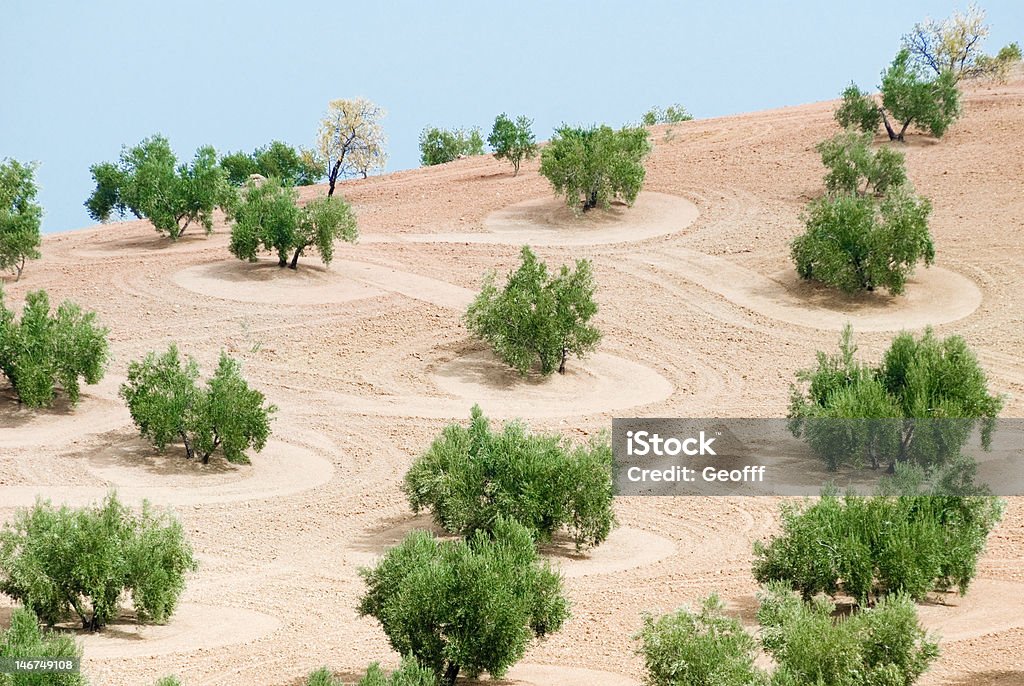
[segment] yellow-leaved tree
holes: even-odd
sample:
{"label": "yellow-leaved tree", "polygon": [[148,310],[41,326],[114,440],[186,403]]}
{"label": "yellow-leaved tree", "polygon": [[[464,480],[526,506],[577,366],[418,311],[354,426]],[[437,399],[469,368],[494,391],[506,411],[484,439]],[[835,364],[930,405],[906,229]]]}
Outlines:
{"label": "yellow-leaved tree", "polygon": [[941,20],[928,19],[915,25],[912,31],[903,37],[903,47],[908,50],[913,61],[925,69],[934,71],[937,76],[949,71],[957,82],[960,78],[980,75],[984,70],[979,63],[979,57],[983,61],[982,43],[989,33],[989,27],[985,22],[985,11],[973,3],[963,12],[956,11],[948,18]]}
{"label": "yellow-leaved tree", "polygon": [[381,124],[385,111],[371,101],[361,97],[352,99],[339,99],[330,101],[327,111],[319,125],[315,155],[318,162],[326,167],[329,184],[328,196],[332,196],[339,178],[361,174],[365,179],[371,170],[383,170],[387,156],[384,149],[386,141]]}

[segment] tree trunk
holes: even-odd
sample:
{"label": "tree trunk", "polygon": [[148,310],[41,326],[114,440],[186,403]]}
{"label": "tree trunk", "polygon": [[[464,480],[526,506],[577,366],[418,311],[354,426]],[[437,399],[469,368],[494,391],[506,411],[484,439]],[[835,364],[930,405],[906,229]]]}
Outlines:
{"label": "tree trunk", "polygon": [[340,172],[340,168],[342,163],[342,159],[338,159],[332,168],[329,174],[329,184],[328,197],[333,196],[335,189],[337,179]]}
{"label": "tree trunk", "polygon": [[904,135],[910,124],[912,120],[907,120],[902,126],[897,138],[900,142],[904,142]]}
{"label": "tree trunk", "polygon": [[192,446],[187,435],[184,431],[179,432],[184,444],[186,451],[187,459],[193,459],[195,454]]}
{"label": "tree trunk", "polygon": [[598,194],[596,190],[589,192],[587,197],[584,202],[583,209],[584,212],[597,206]]}
{"label": "tree trunk", "polygon": [[565,367],[567,358],[568,350],[566,347],[563,347],[561,356],[560,365],[558,369],[558,373],[564,375],[565,373]]}
{"label": "tree trunk", "polygon": [[449,663],[445,669],[444,673],[441,680],[441,684],[444,686],[454,686],[458,674],[460,670],[460,665]]}
{"label": "tree trunk", "polygon": [[294,254],[290,262],[289,267],[291,269],[296,270],[298,261],[303,251],[306,246],[301,246],[296,249]]}
{"label": "tree trunk", "polygon": [[15,281],[19,281],[26,263],[26,256],[22,255],[19,262],[15,265],[16,273],[16,277]]}
{"label": "tree trunk", "polygon": [[883,108],[878,108],[882,116],[883,123],[889,137],[890,141],[897,140],[898,136],[894,130]]}

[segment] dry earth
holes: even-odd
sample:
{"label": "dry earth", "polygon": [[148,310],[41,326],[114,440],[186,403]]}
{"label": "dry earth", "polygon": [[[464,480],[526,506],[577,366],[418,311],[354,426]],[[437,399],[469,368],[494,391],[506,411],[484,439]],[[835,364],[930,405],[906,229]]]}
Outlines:
{"label": "dry earth", "polygon": [[[619,207],[577,223],[553,198],[534,161],[513,179],[508,167],[486,156],[342,185],[359,214],[362,239],[327,269],[307,259],[298,272],[236,262],[227,252],[226,228],[170,244],[141,221],[46,237],[42,259],[5,290],[15,303],[38,287],[96,310],[111,331],[114,358],[103,384],[86,390],[80,405],[27,413],[0,389],[0,517],[40,496],[84,504],[113,487],[133,503],[145,498],[173,507],[183,520],[202,561],[169,625],[139,628],[127,617],[102,635],[84,637],[86,670],[95,685],[146,684],[175,672],[191,686],[289,683],[323,663],[353,675],[371,661],[397,662],[376,622],[354,613],[362,585],[356,573],[411,528],[430,524],[410,515],[397,486],[407,466],[445,423],[464,419],[475,401],[495,418],[526,417],[533,428],[582,437],[608,426],[612,416],[782,416],[794,371],[812,362],[815,350],[834,347],[842,323],[853,321],[863,355],[877,357],[896,330],[934,324],[940,334],[962,333],[978,351],[995,390],[1009,395],[1006,416],[1024,416],[1024,270],[1024,81],[971,91],[963,118],[940,143],[917,135],[905,147],[911,180],[933,202],[938,265],[915,275],[905,297],[841,297],[795,281],[787,257],[788,241],[801,230],[800,209],[821,191],[822,171],[812,144],[834,133],[830,102],[655,128],[646,190],[632,210]],[[742,616],[752,609],[751,543],[775,531],[777,502],[770,498],[621,499],[616,506],[622,526],[605,545],[581,560],[560,544],[545,551],[564,571],[574,616],[562,632],[532,647],[504,684],[637,684],[643,675],[631,640],[644,612],[661,613],[718,590]],[[129,361],[174,339],[209,369],[221,347],[243,359],[249,379],[280,407],[271,444],[247,467],[192,465],[173,453],[160,457],[137,438],[116,393]],[[513,377],[468,337],[459,317],[485,270],[511,268],[524,241],[549,260],[594,259],[605,339],[598,355],[547,381]],[[942,655],[926,684],[1024,685],[1024,499],[1013,499],[988,547],[972,592],[921,607],[924,622],[942,635]]]}

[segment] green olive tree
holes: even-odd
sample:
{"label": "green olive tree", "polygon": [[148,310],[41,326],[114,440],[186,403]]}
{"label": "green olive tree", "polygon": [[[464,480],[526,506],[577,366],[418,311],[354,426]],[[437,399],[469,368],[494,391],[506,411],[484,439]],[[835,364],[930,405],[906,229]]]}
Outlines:
{"label": "green olive tree", "polygon": [[546,265],[525,245],[521,253],[522,262],[519,268],[509,274],[503,289],[498,289],[493,272],[486,275],[482,290],[467,310],[464,319],[469,330],[492,346],[497,355],[523,375],[527,374],[538,359],[542,375],[549,375],[556,370],[564,375],[567,358],[571,354],[582,358],[596,347],[601,337],[600,331],[589,323],[598,310],[593,297],[596,287],[592,275],[591,263],[587,260],[578,260],[574,270],[563,265],[555,276],[550,274]]}
{"label": "green olive tree", "polygon": [[494,151],[495,159],[507,159],[513,166],[514,176],[518,175],[521,163],[525,159],[530,159],[536,156],[538,149],[532,129],[532,121],[523,115],[513,120],[503,113],[495,119],[492,131],[487,140],[488,144]]}
{"label": "green olive tree", "polygon": [[184,445],[187,458],[196,458],[206,463],[219,447],[228,463],[249,463],[246,450],[262,451],[270,434],[269,419],[277,408],[264,403],[264,395],[255,389],[251,389],[241,375],[239,363],[222,352],[215,373],[202,388],[198,383],[199,373],[197,363],[190,356],[182,361],[176,345],[171,344],[166,353],[159,355],[152,353],[142,360],[129,363],[127,381],[120,387],[120,392],[141,435],[151,440],[158,450],[163,451],[167,445],[180,442]]}
{"label": "green olive tree", "polygon": [[540,172],[548,179],[556,193],[564,196],[568,205],[576,212],[587,211],[596,207],[608,207],[612,199],[619,198],[631,206],[640,192],[645,176],[644,160],[651,150],[647,129],[640,127],[625,127],[617,131],[608,126],[586,128],[563,126],[557,129],[549,144],[542,149]]}
{"label": "green olive tree", "polygon": [[98,221],[108,221],[113,214],[124,215],[129,212],[141,219],[148,219],[158,232],[165,233],[173,240],[178,239],[193,222],[202,224],[207,234],[212,233],[214,209],[231,207],[235,194],[224,168],[219,164],[215,150],[210,145],[199,148],[190,164],[179,163],[166,138],[157,134],[130,148],[123,148],[118,163],[100,163],[89,168],[97,187],[85,203],[91,217]]}
{"label": "green olive tree", "polygon": [[472,678],[486,672],[499,679],[522,656],[532,638],[539,638],[558,631],[568,616],[568,603],[562,592],[561,576],[539,562],[530,533],[518,523],[502,520],[495,522],[492,534],[478,533],[468,540],[440,541],[424,530],[410,533],[400,544],[388,551],[374,568],[361,570],[367,589],[358,606],[359,613],[377,618],[394,649],[404,655],[411,655],[433,670],[442,686],[452,686],[460,672]]}
{"label": "green olive tree", "polygon": [[40,227],[43,208],[35,201],[38,190],[34,181],[35,164],[23,164],[12,159],[0,161],[0,270],[13,270],[19,280],[27,260],[39,258],[41,241]]}
{"label": "green olive tree", "polygon": [[49,297],[45,291],[35,291],[27,294],[20,320],[15,320],[14,312],[5,306],[3,292],[0,288],[0,371],[8,379],[21,402],[30,407],[51,406],[59,384],[72,404],[77,403],[80,396],[80,383],[95,384],[102,379],[108,356],[107,329],[97,325],[95,312],[83,312],[77,304],[66,300],[51,315]]}

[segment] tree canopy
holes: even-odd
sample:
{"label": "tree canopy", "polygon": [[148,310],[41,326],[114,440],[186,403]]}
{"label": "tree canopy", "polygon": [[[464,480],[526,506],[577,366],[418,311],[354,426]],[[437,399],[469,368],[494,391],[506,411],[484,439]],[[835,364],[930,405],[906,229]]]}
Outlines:
{"label": "tree canopy", "polygon": [[586,128],[563,126],[557,129],[549,144],[542,149],[540,172],[548,179],[556,193],[564,196],[568,205],[576,212],[609,206],[612,200],[618,198],[631,206],[640,192],[645,176],[644,159],[651,150],[647,129],[640,127],[625,127],[617,131],[608,126]]}
{"label": "tree canopy", "polygon": [[383,109],[365,98],[331,100],[319,125],[316,154],[313,158],[325,168],[329,184],[328,197],[333,196],[338,178],[360,175],[365,179],[371,171],[383,169],[387,159],[385,148],[386,142],[381,122],[386,113]]}
{"label": "tree canopy", "polygon": [[20,278],[27,260],[40,258],[41,235],[40,231],[42,208],[35,200],[38,191],[34,179],[35,165],[21,163],[16,160],[0,160],[0,270],[12,269],[16,275],[16,280]]}
{"label": "tree canopy", "polygon": [[596,348],[601,336],[600,331],[589,323],[598,310],[593,297],[596,286],[593,280],[591,264],[588,260],[578,260],[574,270],[564,264],[555,275],[549,274],[548,267],[525,245],[521,253],[521,266],[508,275],[504,289],[498,289],[493,272],[486,275],[481,292],[466,311],[465,322],[470,331],[491,345],[498,356],[525,376],[539,360],[541,373],[546,376],[557,370],[563,374],[569,354],[582,358]]}
{"label": "tree canopy", "polygon": [[495,159],[507,159],[513,166],[514,176],[518,174],[521,163],[524,159],[530,159],[536,156],[538,149],[532,129],[532,121],[524,116],[520,116],[513,120],[503,113],[495,119],[492,131],[488,138],[488,144],[494,151]]}
{"label": "tree canopy", "polygon": [[145,139],[135,147],[123,149],[118,163],[100,163],[89,168],[97,187],[85,204],[92,219],[105,222],[114,214],[122,216],[129,212],[141,219],[148,219],[158,232],[165,233],[173,240],[178,239],[193,222],[202,224],[207,234],[212,233],[214,209],[226,209],[233,203],[235,195],[224,168],[219,164],[214,147],[208,146],[199,147],[191,164],[179,164],[167,139],[158,134]]}

